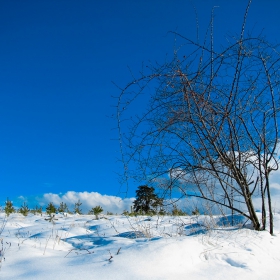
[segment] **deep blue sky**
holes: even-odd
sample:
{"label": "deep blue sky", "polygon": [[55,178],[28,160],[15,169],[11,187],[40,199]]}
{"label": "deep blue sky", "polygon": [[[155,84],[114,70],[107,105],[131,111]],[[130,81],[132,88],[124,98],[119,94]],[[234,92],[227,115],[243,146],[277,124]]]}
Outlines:
{"label": "deep blue sky", "polygon": [[[12,0],[6,1],[0,0],[0,162],[0,201],[4,201],[6,197],[29,196],[47,193],[64,193],[68,191],[95,191],[104,194],[117,195],[119,188],[118,177],[115,172],[120,172],[121,165],[116,162],[119,155],[118,142],[110,139],[117,138],[116,121],[110,117],[115,111],[116,100],[110,96],[118,96],[119,90],[110,82],[113,81],[122,86],[131,80],[127,65],[137,74],[143,62],[164,60],[167,53],[171,57],[174,43],[173,36],[166,32],[175,30],[195,40],[196,34],[195,14],[191,2],[196,6],[202,36],[209,22],[212,6],[220,6],[215,11],[215,45],[225,44],[225,34],[231,32],[239,32],[247,1],[205,0],[196,1],[180,0],[105,0],[101,1],[89,0]],[[278,0],[257,0],[252,3],[248,19],[248,29],[253,29],[257,33],[263,29],[269,40],[279,43],[280,4]],[[133,186],[128,195],[134,195]]]}

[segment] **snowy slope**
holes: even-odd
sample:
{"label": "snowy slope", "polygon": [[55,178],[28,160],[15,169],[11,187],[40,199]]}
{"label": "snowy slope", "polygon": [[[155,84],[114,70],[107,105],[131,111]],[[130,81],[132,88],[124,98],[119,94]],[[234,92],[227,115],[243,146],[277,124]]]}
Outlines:
{"label": "snowy slope", "polygon": [[[54,223],[45,220],[47,215],[40,216],[31,214],[25,217],[19,214],[12,214],[8,219],[1,236],[2,243],[0,279],[130,279],[261,279],[280,279],[280,215],[275,213],[275,235],[271,236],[267,231],[256,232],[247,227],[241,227],[246,221],[236,215],[234,220],[236,225],[230,227],[225,217],[214,217],[210,218],[205,216],[193,217],[143,217],[105,216],[99,220],[95,220],[94,216],[84,215],[69,215],[65,217],[57,213]],[[5,215],[0,213],[0,222],[5,221]]]}

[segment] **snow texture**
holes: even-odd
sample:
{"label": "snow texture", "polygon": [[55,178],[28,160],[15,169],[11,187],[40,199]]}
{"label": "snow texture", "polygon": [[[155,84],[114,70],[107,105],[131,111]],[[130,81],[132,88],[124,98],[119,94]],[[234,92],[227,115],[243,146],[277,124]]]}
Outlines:
{"label": "snow texture", "polygon": [[57,214],[53,222],[46,221],[47,215],[29,215],[25,217],[19,214],[12,214],[7,219],[3,213],[0,213],[0,225],[6,226],[1,234],[0,279],[38,279],[42,280],[51,279],[163,279],[280,279],[280,215],[275,213],[275,235],[271,236],[267,231],[255,232],[243,217],[237,215],[224,217],[192,216],[178,217],[164,216],[144,217],[104,216],[99,220],[89,215],[67,215]]}

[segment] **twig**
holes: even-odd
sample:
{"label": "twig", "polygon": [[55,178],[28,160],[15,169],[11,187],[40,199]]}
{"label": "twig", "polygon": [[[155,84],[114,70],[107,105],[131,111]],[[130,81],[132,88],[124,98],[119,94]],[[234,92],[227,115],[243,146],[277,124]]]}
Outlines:
{"label": "twig", "polygon": [[110,251],[111,250],[108,250],[110,255],[110,259],[109,257],[108,261],[111,262],[113,257]]}

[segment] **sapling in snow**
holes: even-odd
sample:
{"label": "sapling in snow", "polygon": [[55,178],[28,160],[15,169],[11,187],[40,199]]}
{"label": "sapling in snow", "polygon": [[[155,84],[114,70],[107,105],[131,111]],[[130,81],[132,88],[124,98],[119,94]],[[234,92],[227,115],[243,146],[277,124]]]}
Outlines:
{"label": "sapling in snow", "polygon": [[91,215],[93,214],[95,215],[97,220],[99,219],[99,215],[103,212],[103,208],[101,206],[97,206],[93,208],[89,211],[90,216]]}
{"label": "sapling in snow", "polygon": [[27,202],[24,202],[18,211],[20,213],[24,216],[27,216],[30,210],[29,209],[27,204],[25,203]]}
{"label": "sapling in snow", "polygon": [[75,203],[74,209],[74,213],[81,215],[82,213],[82,211],[80,207],[82,204],[80,201],[79,199],[77,203]]}
{"label": "sapling in snow", "polygon": [[69,211],[68,208],[67,204],[63,202],[61,202],[60,205],[57,210],[59,213],[64,213]]}
{"label": "sapling in snow", "polygon": [[5,202],[5,206],[4,210],[7,216],[11,215],[10,214],[15,212],[15,208],[13,206],[12,200],[11,202],[7,197],[7,201]]}
{"label": "sapling in snow", "polygon": [[53,203],[51,201],[46,208],[46,213],[50,216],[53,214],[55,214],[57,210]]}

